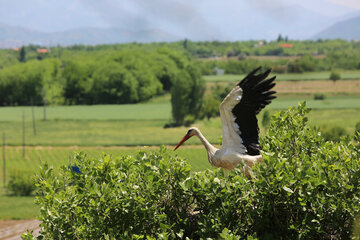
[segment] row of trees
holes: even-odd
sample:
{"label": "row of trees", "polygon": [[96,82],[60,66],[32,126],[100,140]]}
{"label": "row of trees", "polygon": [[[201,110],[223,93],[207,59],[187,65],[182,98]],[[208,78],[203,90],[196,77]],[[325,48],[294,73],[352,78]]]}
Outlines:
{"label": "row of trees", "polygon": [[[165,47],[172,49],[185,51],[195,58],[206,58],[227,56],[229,57],[240,56],[244,57],[251,56],[295,56],[312,55],[329,57],[331,61],[334,58],[341,61],[353,56],[360,54],[360,42],[353,41],[337,40],[297,41],[280,37],[277,41],[268,42],[264,40],[253,41],[246,41],[224,42],[214,41],[194,42],[186,39],[182,41],[167,43],[155,43],[143,44],[139,43],[104,45],[89,46],[81,45],[76,45],[69,47],[50,47],[48,53],[39,53],[37,50],[42,46],[30,45],[18,51],[14,51],[11,49],[0,49],[0,68],[6,67],[17,63],[37,59],[55,58],[64,59],[69,59],[75,54],[92,52],[115,51],[127,49],[140,49],[152,50]],[[280,45],[284,43],[292,46],[285,48]]]}
{"label": "row of trees", "polygon": [[153,96],[170,90],[174,77],[183,70],[190,60],[186,55],[181,52],[165,49],[158,49],[154,51],[139,50],[119,51],[78,54],[73,56],[71,60],[65,59],[49,58],[42,61],[32,60],[22,64],[17,64],[0,70],[0,105],[28,105],[32,101],[36,104],[41,104],[43,97],[47,97],[47,102],[57,104],[89,104],[120,103],[134,103],[147,100]]}
{"label": "row of trees", "polygon": [[280,58],[273,60],[262,60],[254,58],[250,58],[238,60],[232,60],[220,61],[215,59],[213,60],[197,61],[197,64],[203,75],[210,75],[214,74],[214,68],[223,68],[226,74],[244,74],[258,66],[263,66],[266,68],[272,68],[274,72],[281,73],[298,73],[318,71],[330,71],[333,69],[358,70],[360,69],[360,53],[346,53],[340,54],[334,53],[321,58],[308,54],[292,59],[286,59]]}
{"label": "row of trees", "polygon": [[142,102],[165,92],[171,92],[172,96],[173,114],[176,124],[183,124],[186,118],[191,122],[200,117],[199,113],[201,108],[204,89],[204,83],[198,70],[189,56],[183,51],[172,50],[167,48],[147,49],[139,47],[134,49],[111,51],[85,52],[81,51],[73,54],[69,59],[48,58],[41,61],[37,60],[32,60],[5,68],[0,71],[0,105],[6,106],[13,105],[28,105],[33,104],[38,105],[43,104],[44,99],[49,104],[64,104],[68,105],[79,104],[121,104]]}
{"label": "row of trees", "polygon": [[[195,57],[200,58],[204,58],[226,56],[238,56],[243,53],[246,56],[300,56],[305,54],[326,55],[331,54],[335,52],[340,53],[359,53],[360,46],[360,42],[353,41],[351,42],[343,40],[328,40],[306,41],[297,41],[284,38],[280,35],[276,41],[269,42],[265,40],[259,40],[227,42],[212,41],[202,42],[193,42],[189,40],[184,40],[183,42],[171,43],[173,47],[182,47],[185,49]],[[291,44],[291,47],[285,48],[279,46],[284,43]]]}

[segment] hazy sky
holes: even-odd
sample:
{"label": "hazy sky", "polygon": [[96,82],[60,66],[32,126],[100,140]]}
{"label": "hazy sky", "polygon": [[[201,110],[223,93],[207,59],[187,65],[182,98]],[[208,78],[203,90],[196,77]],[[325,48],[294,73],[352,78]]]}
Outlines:
{"label": "hazy sky", "polygon": [[[316,15],[321,15],[327,18],[341,18],[346,15],[360,10],[360,0],[220,0],[102,0],[0,0],[0,23],[9,24],[47,32],[62,31],[79,27],[107,27],[126,28],[134,30],[153,29],[162,29],[177,35],[198,35],[201,28],[203,36],[210,35],[215,32],[221,34],[227,28],[236,21],[246,21],[251,18],[254,28],[258,23],[270,21],[277,22],[295,22],[304,10],[308,10],[307,16]],[[291,6],[293,11],[287,11]]]}
{"label": "hazy sky", "polygon": [[331,2],[351,8],[355,9],[360,10],[360,1],[358,0],[328,0]]}

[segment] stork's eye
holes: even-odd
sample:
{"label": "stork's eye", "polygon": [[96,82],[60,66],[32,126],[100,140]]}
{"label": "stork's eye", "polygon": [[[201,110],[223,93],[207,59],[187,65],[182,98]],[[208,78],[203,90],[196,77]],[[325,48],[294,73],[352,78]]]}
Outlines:
{"label": "stork's eye", "polygon": [[187,135],[190,135],[191,134],[191,130],[190,129],[187,133]]}

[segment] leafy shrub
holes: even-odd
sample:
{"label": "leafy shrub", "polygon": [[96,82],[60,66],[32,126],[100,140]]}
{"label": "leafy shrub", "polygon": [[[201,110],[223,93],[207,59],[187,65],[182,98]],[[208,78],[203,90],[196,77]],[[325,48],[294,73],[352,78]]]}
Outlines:
{"label": "leafy shrub", "polygon": [[15,172],[12,172],[9,177],[9,181],[6,186],[6,188],[7,194],[15,196],[30,196],[33,192],[35,189],[35,185],[32,179],[33,175],[32,173],[25,171],[19,171]]}
{"label": "leafy shrub", "polygon": [[357,122],[355,126],[355,135],[358,134],[360,134],[360,122]]}
{"label": "leafy shrub", "polygon": [[333,71],[330,73],[329,79],[335,82],[336,81],[341,79],[341,77],[340,73]]}
{"label": "leafy shrub", "polygon": [[[45,164],[37,178],[37,203],[41,205],[40,217],[42,230],[38,239],[186,239],[220,239],[350,239],[353,229],[355,216],[360,213],[360,153],[357,144],[348,139],[337,142],[326,142],[316,130],[307,126],[306,108],[304,103],[297,108],[292,108],[274,115],[270,124],[269,133],[262,141],[264,162],[254,167],[250,178],[241,173],[240,168],[227,172],[217,169],[191,173],[189,165],[179,158],[170,156],[164,147],[157,152],[147,153],[141,152],[134,157],[129,156],[113,159],[106,155],[100,159],[89,159],[82,153],[76,155],[76,164],[79,165],[82,173],[76,173],[63,166],[57,178],[51,169]],[[26,239],[32,239],[31,234],[27,233]]]}
{"label": "leafy shrub", "polygon": [[220,114],[219,110],[219,106],[221,102],[215,98],[211,95],[206,95],[204,98],[203,104],[201,110],[201,116],[199,116],[203,119],[205,118],[209,119],[213,117],[219,116]]}
{"label": "leafy shrub", "polygon": [[322,93],[317,93],[315,94],[314,95],[314,100],[322,100],[326,99],[326,95]]}
{"label": "leafy shrub", "polygon": [[323,136],[325,140],[330,141],[340,141],[340,138],[346,136],[347,134],[346,129],[342,127],[338,126],[334,126],[332,127],[326,127],[322,129],[321,130],[322,136]]}

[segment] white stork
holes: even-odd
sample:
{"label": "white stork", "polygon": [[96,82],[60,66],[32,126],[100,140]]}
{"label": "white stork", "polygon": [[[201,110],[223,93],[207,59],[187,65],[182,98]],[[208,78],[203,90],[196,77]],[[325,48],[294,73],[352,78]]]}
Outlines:
{"label": "white stork", "polygon": [[269,69],[263,73],[255,74],[261,67],[259,67],[247,75],[240,83],[236,85],[224,99],[220,106],[220,116],[222,123],[222,148],[218,149],[213,146],[209,142],[196,127],[191,127],[183,138],[174,149],[174,151],[182,145],[187,140],[193,136],[197,136],[206,148],[210,164],[216,167],[221,167],[225,169],[233,169],[241,163],[244,164],[243,172],[247,173],[255,163],[263,160],[260,154],[258,122],[256,116],[264,107],[270,103],[272,99],[277,97],[273,95],[277,92],[271,90],[275,85],[274,81],[276,77],[266,79],[272,70]]}

